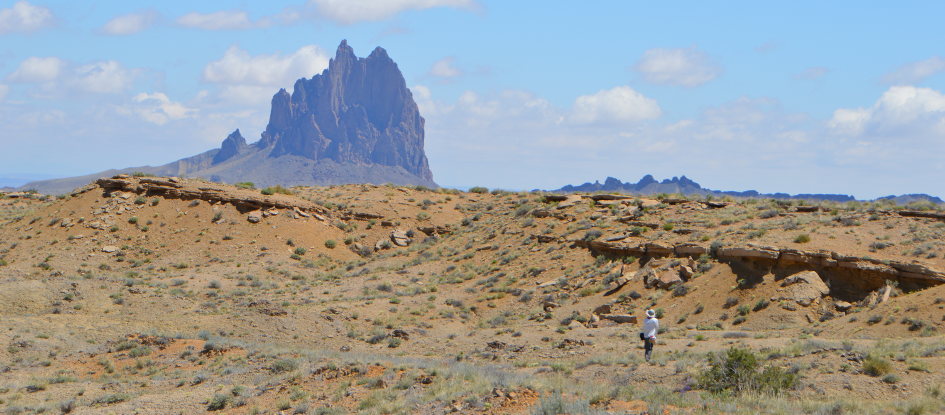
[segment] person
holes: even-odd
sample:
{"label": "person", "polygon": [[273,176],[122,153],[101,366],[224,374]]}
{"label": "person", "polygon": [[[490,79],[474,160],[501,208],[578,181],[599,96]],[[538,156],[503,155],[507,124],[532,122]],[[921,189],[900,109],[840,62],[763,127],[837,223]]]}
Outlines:
{"label": "person", "polygon": [[645,359],[648,363],[651,358],[653,347],[656,342],[656,337],[659,327],[659,322],[653,309],[646,309],[646,318],[643,325],[643,329],[641,333],[641,338],[644,342]]}

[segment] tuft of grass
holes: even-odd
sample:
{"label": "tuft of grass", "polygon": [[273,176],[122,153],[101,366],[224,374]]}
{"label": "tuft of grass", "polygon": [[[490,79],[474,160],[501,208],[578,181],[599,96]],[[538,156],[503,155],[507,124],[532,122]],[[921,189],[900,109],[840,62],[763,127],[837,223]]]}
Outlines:
{"label": "tuft of grass", "polygon": [[799,234],[794,240],[795,243],[806,243],[810,242],[811,238],[808,234]]}

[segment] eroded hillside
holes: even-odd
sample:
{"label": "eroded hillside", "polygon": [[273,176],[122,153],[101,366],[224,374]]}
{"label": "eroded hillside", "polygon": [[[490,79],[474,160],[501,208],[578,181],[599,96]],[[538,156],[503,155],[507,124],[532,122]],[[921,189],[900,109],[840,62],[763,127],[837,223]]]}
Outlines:
{"label": "eroded hillside", "polygon": [[[945,221],[937,211],[899,211],[888,205],[855,203],[810,205],[762,200],[720,201],[640,198],[603,194],[560,196],[535,193],[475,192],[369,185],[257,190],[187,179],[117,176],[83,188],[62,199],[4,198],[0,229],[0,371],[0,406],[14,412],[139,413],[195,412],[223,409],[228,413],[445,413],[551,413],[555,405],[573,413],[726,410],[745,413],[830,410],[885,413],[902,409],[940,410],[945,318]],[[756,399],[704,392],[708,355],[735,346],[752,349],[764,363],[795,375],[797,381],[779,393]],[[637,320],[648,307],[660,314],[661,328],[654,364],[643,363]],[[883,374],[872,371],[874,362],[885,363]]]}

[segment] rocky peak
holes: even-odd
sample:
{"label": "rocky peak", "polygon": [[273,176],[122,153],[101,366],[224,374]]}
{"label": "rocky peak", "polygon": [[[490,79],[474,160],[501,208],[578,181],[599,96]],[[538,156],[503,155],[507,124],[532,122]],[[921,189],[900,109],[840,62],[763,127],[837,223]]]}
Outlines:
{"label": "rocky peak", "polygon": [[245,138],[241,134],[239,129],[237,129],[229,135],[223,142],[219,152],[213,157],[213,164],[218,164],[227,160],[238,154],[242,153],[249,147],[246,142]]}
{"label": "rocky peak", "polygon": [[282,89],[273,97],[270,121],[259,145],[263,148],[271,148],[271,157],[289,154],[316,160],[328,159],[341,163],[397,166],[425,180],[433,180],[424,151],[424,121],[399,69],[383,48],[375,48],[368,58],[358,58],[346,41],[342,41],[325,71],[308,79],[298,79],[291,95]]}

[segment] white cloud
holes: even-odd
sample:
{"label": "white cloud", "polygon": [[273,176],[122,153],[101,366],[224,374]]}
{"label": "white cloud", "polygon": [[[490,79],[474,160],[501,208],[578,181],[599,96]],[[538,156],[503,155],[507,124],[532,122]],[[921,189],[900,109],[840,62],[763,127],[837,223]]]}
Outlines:
{"label": "white cloud", "polygon": [[170,121],[183,119],[192,117],[197,111],[178,102],[171,101],[167,95],[163,93],[157,92],[152,94],[144,93],[140,93],[134,96],[132,100],[134,103],[130,109],[124,108],[119,110],[120,113],[131,114],[137,115],[148,122],[159,125],[163,125]]}
{"label": "white cloud", "polygon": [[376,21],[386,19],[407,10],[420,10],[441,7],[446,7],[472,9],[477,7],[477,3],[473,0],[310,0],[309,3],[315,5],[319,14],[329,19],[346,24],[350,24],[365,21]]}
{"label": "white cloud", "polygon": [[100,93],[117,93],[127,90],[131,85],[140,71],[126,68],[116,61],[103,61],[77,66],[56,57],[30,57],[21,62],[18,68],[6,78],[10,81],[28,83],[39,83],[47,90],[55,90],[62,85],[69,91]]}
{"label": "white cloud", "polygon": [[446,57],[435,62],[430,69],[430,74],[436,77],[443,78],[454,78],[462,75],[462,71],[454,65],[455,59],[454,57]]}
{"label": "white cloud", "polygon": [[132,13],[116,17],[107,22],[101,29],[102,33],[110,35],[129,35],[138,33],[151,27],[159,17],[158,13],[154,11],[141,11],[143,12]]}
{"label": "white cloud", "polygon": [[247,52],[235,46],[229,48],[221,59],[210,63],[204,68],[203,75],[204,79],[212,83],[263,85],[274,86],[286,86],[301,77],[308,77],[318,73],[328,67],[329,56],[319,46],[307,45],[288,55],[277,54],[252,56]]}
{"label": "white cloud", "polygon": [[940,57],[936,56],[925,60],[914,62],[904,65],[893,71],[885,75],[883,79],[885,83],[897,85],[910,84],[914,84],[920,82],[929,77],[938,73],[945,71],[945,57]]}
{"label": "white cloud", "polygon": [[836,110],[827,125],[833,132],[843,135],[860,137],[864,139],[892,138],[899,141],[912,139],[931,138],[941,142],[941,135],[945,133],[945,94],[929,88],[922,88],[911,86],[892,86],[870,108],[847,109],[843,108]]}
{"label": "white cloud", "polygon": [[620,86],[607,90],[603,90],[591,95],[579,96],[574,102],[571,117],[572,121],[585,124],[598,123],[619,123],[634,122],[657,118],[661,115],[661,108],[655,100],[649,98],[627,86]]}
{"label": "white cloud", "polygon": [[65,66],[65,62],[57,57],[31,57],[24,60],[14,72],[8,76],[8,79],[15,82],[36,83],[53,81],[59,77]]}
{"label": "white cloud", "polygon": [[48,8],[40,6],[35,6],[25,1],[19,1],[10,8],[0,9],[0,34],[4,33],[23,32],[32,32],[43,28],[52,26],[55,20],[52,12]]}
{"label": "white cloud", "polygon": [[70,77],[69,81],[76,88],[83,91],[97,93],[118,93],[127,90],[131,85],[136,75],[137,71],[124,68],[118,61],[103,61],[77,67],[74,71],[74,76]]}
{"label": "white cloud", "polygon": [[9,86],[2,84],[0,84],[0,102],[2,102],[5,98],[9,91]]}
{"label": "white cloud", "polygon": [[813,80],[818,79],[824,76],[829,72],[828,68],[820,66],[816,66],[814,67],[810,67],[806,69],[800,73],[794,76],[796,79],[807,80]]}
{"label": "white cloud", "polygon": [[246,29],[252,28],[256,26],[249,18],[245,11],[232,10],[234,11],[221,11],[210,13],[202,13],[192,12],[178,18],[177,23],[182,26],[206,30],[223,30]]}
{"label": "white cloud", "polygon": [[648,49],[634,67],[635,70],[642,74],[645,80],[652,83],[691,87],[700,86],[718,77],[722,72],[720,68],[712,62],[708,55],[701,51],[694,48],[661,49]]}

